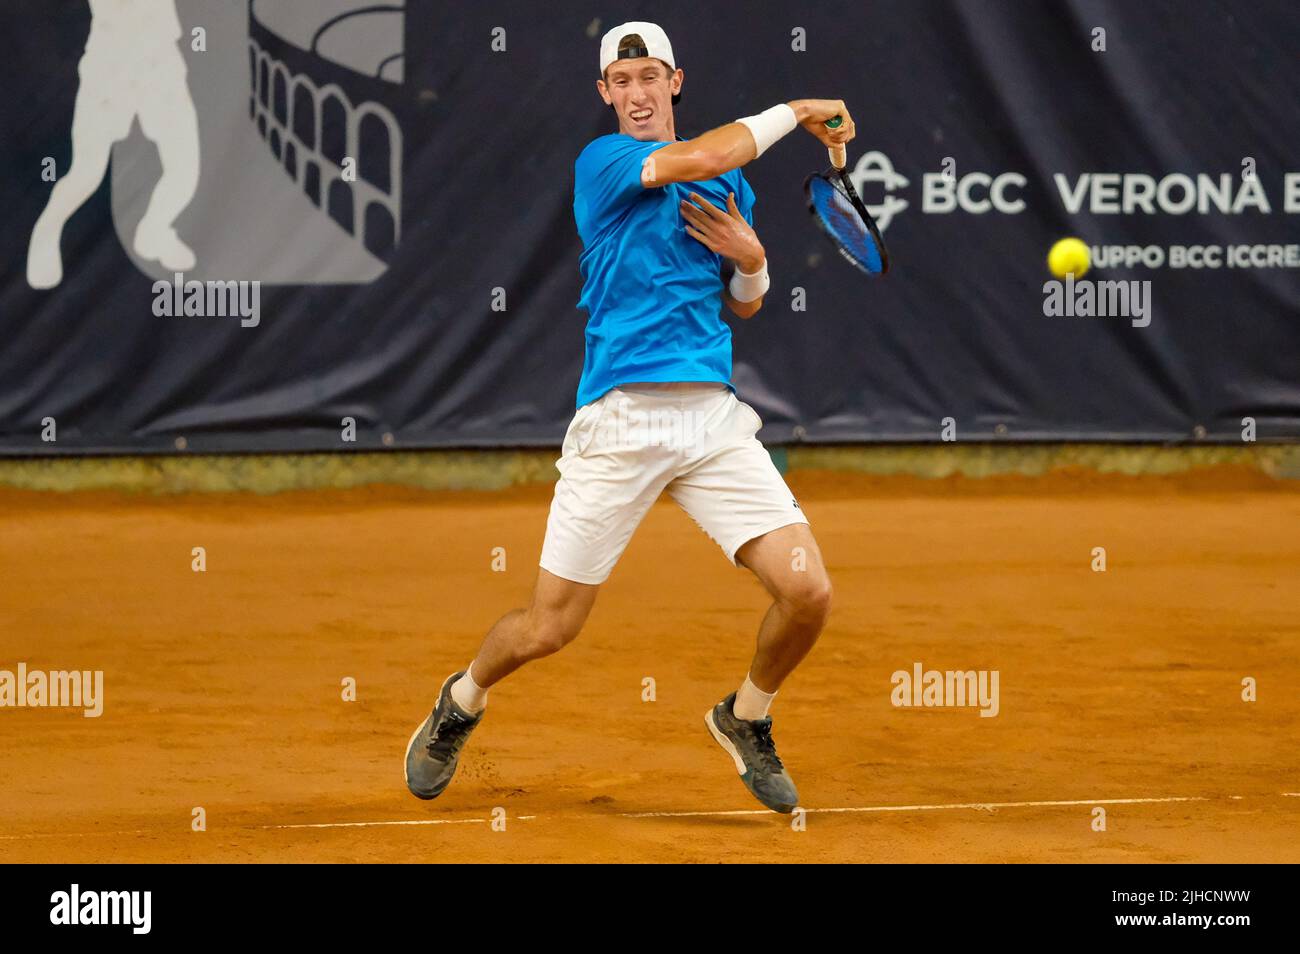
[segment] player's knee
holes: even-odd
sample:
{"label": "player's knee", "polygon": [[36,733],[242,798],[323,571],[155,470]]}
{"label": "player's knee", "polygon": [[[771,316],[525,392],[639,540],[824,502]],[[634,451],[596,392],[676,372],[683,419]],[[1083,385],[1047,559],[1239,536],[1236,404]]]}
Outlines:
{"label": "player's knee", "polygon": [[526,656],[531,659],[540,658],[556,653],[574,639],[578,633],[578,627],[574,626],[559,616],[552,614],[530,613],[525,631],[524,650]]}
{"label": "player's knee", "polygon": [[833,594],[832,588],[829,578],[823,574],[816,575],[802,575],[782,591],[781,599],[790,614],[801,622],[819,625],[823,624],[829,616]]}

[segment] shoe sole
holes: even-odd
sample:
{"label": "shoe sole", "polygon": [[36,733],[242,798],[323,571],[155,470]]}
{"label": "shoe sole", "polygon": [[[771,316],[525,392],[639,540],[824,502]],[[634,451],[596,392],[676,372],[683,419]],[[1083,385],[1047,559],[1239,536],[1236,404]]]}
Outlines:
{"label": "shoe sole", "polygon": [[415,743],[417,737],[424,727],[425,722],[421,722],[415,729],[410,738],[404,755],[403,770],[404,779],[409,792],[416,797],[425,800],[432,800],[437,795],[426,795],[416,791],[411,787],[408,766],[408,761],[410,752]]}
{"label": "shoe sole", "polygon": [[745,764],[734,744],[716,725],[714,710],[710,708],[705,715],[705,722],[706,726],[715,740],[732,758],[737,769],[738,775],[743,776],[747,770]]}
{"label": "shoe sole", "polygon": [[[404,781],[408,789],[414,796],[423,800],[434,800],[442,791],[429,795],[420,794],[411,788],[408,767],[409,755],[417,737],[428,720],[427,716],[416,728],[410,737],[404,753],[403,770]],[[454,673],[445,680],[439,692],[438,700],[441,701],[442,695],[447,685],[456,675]]]}

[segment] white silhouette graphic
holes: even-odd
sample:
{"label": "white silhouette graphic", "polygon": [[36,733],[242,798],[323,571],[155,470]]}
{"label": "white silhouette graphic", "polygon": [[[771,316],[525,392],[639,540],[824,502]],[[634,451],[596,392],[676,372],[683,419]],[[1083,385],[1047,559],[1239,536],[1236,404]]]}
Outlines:
{"label": "white silhouette graphic", "polygon": [[174,0],[89,0],[93,23],[79,69],[80,82],[72,126],[72,163],[68,173],[59,179],[32,233],[27,264],[28,283],[35,289],[50,289],[62,282],[61,234],[68,220],[98,189],[106,173],[113,145],[127,136],[137,118],[144,135],[156,145],[163,170],[134,236],[134,251],[143,259],[159,262],[167,271],[187,272],[196,265],[194,252],[180,239],[172,225],[196,195],[200,171],[199,121],[187,82],[187,65],[178,45],[182,31]]}

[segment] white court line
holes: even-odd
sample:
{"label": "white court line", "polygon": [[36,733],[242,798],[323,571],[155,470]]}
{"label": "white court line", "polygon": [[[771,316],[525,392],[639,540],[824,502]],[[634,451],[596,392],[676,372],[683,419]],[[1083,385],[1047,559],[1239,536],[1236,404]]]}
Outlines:
{"label": "white court line", "polygon": [[365,822],[337,823],[307,823],[251,826],[259,830],[303,829],[342,828],[392,826],[411,826],[449,824],[485,824],[489,819],[481,818],[464,819],[395,820]]}
{"label": "white court line", "polygon": [[[998,809],[1007,808],[1064,807],[1182,803],[1214,801],[1221,796],[1171,796],[1162,797],[953,803],[880,806],[810,808],[802,809],[808,813],[884,813]],[[487,824],[490,818],[439,819],[422,819],[234,826],[234,830],[282,830],[327,829],[468,824]],[[526,815],[506,816],[510,820],[534,820],[540,817],[567,819],[578,818],[666,818],[760,816],[776,814],[766,809],[746,810],[667,812],[646,812],[607,814],[585,813],[551,816]],[[133,830],[74,833],[44,833],[0,835],[0,841],[69,837],[88,837],[106,835],[162,835],[164,830]],[[1279,797],[1300,797],[1300,792],[1282,792]],[[1222,796],[1231,799],[1241,799],[1243,796]]]}
{"label": "white court line", "polygon": [[[1137,804],[1208,801],[1210,797],[1164,797],[1117,799],[1065,800],[933,804],[894,806],[811,808],[801,809],[807,813],[859,813],[958,810],[968,809],[979,810],[1020,807],[1052,807],[1094,805]],[[767,810],[749,810],[743,811],[709,812],[662,812],[628,813],[619,816],[631,818],[670,817],[687,817],[773,814]]]}
{"label": "white court line", "polygon": [[[985,810],[1021,807],[1053,807],[1194,802],[1212,801],[1210,797],[1189,796],[1185,797],[1169,797],[991,802],[918,805],[817,808],[802,809],[808,813],[856,813],[909,812],[951,810]],[[766,816],[776,814],[766,809],[747,810],[621,813],[610,815],[588,813],[577,815],[553,816],[563,818],[583,817],[590,818],[676,818],[699,817]],[[261,830],[312,828],[344,828],[400,825],[415,826],[471,822],[486,823],[486,818],[457,820],[440,819],[255,826]],[[514,820],[531,820],[540,816],[516,816]]]}
{"label": "white court line", "polygon": [[[259,830],[305,829],[364,827],[395,826],[415,826],[449,824],[487,823],[490,819],[482,818],[472,818],[468,819],[427,819],[340,823],[309,823],[251,826]],[[533,820],[539,816],[533,815],[518,815],[509,820]]]}

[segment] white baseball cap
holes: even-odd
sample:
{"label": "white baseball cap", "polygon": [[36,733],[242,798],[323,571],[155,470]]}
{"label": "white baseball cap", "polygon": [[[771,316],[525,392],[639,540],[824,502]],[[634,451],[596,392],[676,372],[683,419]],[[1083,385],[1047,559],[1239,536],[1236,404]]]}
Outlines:
{"label": "white baseball cap", "polygon": [[[653,57],[661,60],[668,64],[670,70],[675,70],[676,66],[671,44],[664,30],[656,24],[642,21],[629,21],[612,28],[602,38],[600,49],[600,72],[603,77],[607,68],[619,58]],[[645,45],[639,48],[632,48],[619,53],[619,44],[624,37],[633,34],[640,35]]]}

